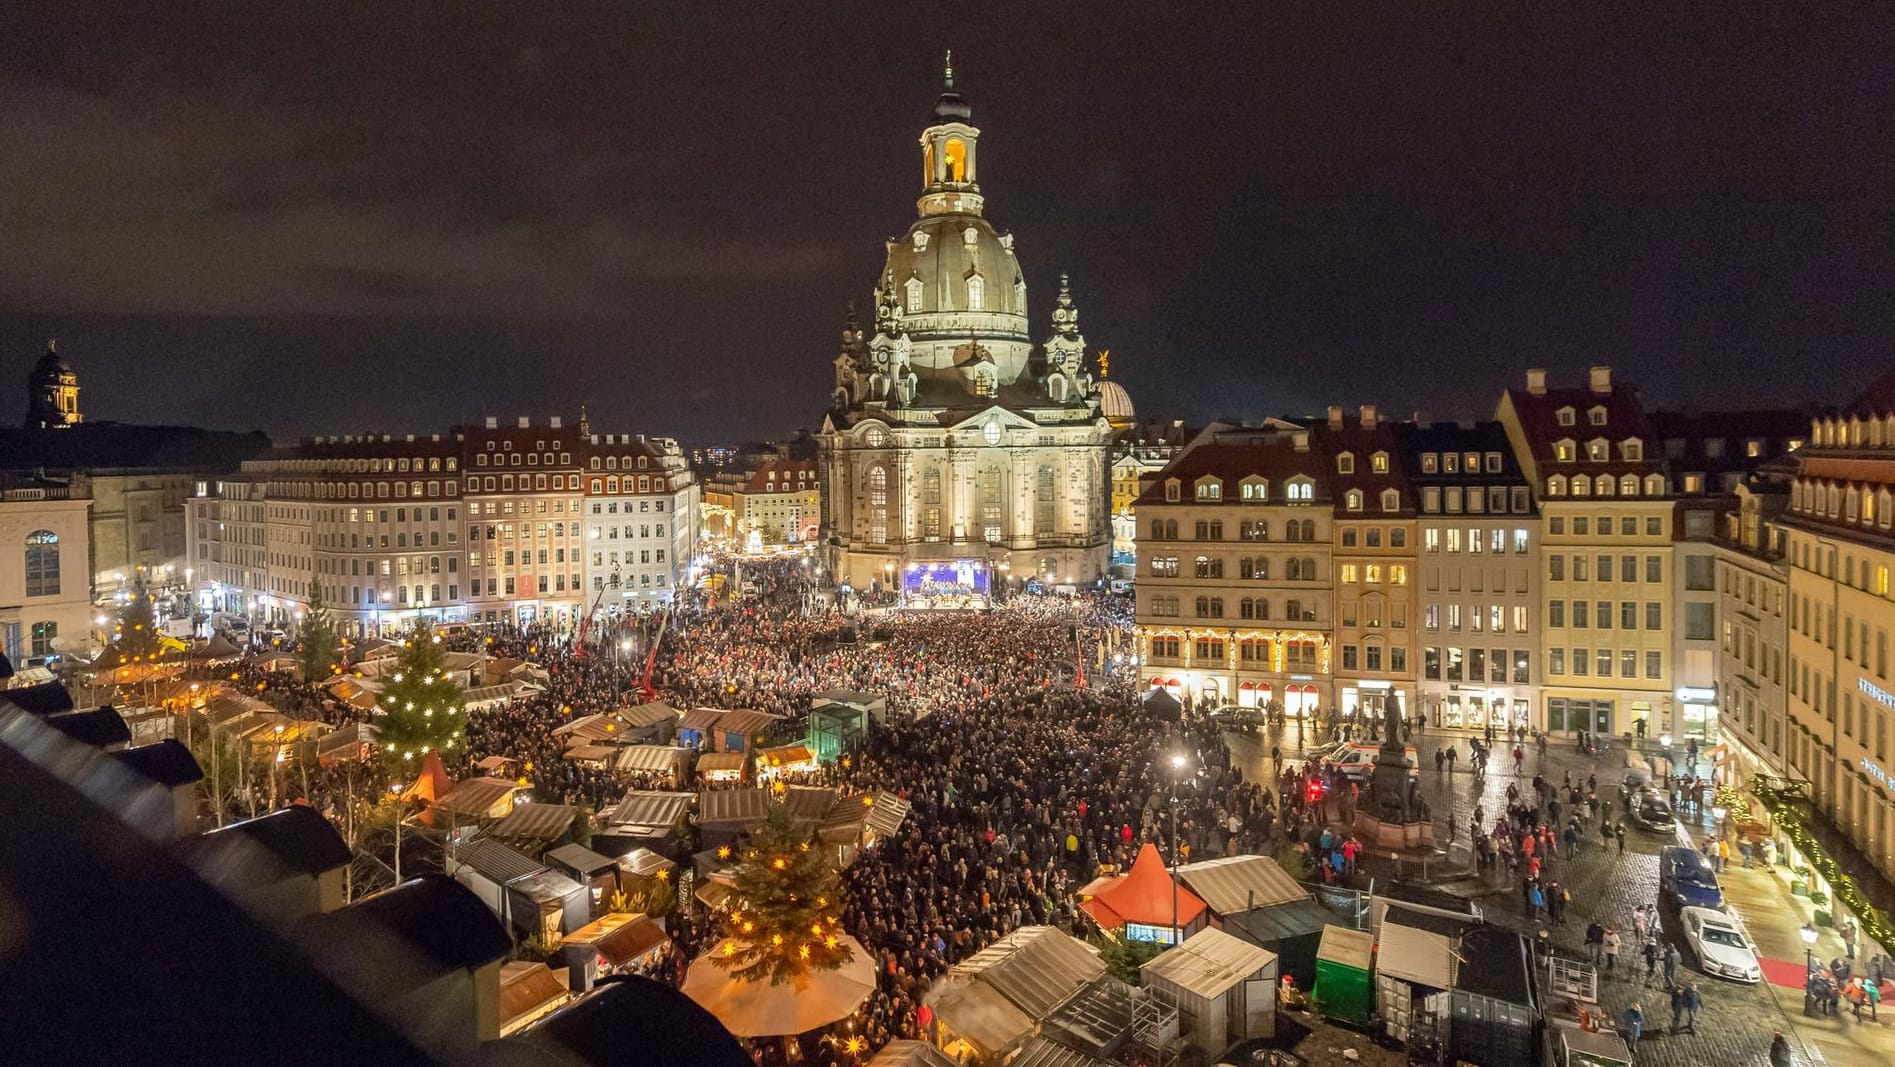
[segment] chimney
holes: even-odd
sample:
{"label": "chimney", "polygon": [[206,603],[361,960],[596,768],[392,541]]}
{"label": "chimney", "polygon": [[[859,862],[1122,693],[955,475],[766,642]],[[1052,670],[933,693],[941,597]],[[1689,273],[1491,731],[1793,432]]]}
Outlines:
{"label": "chimney", "polygon": [[550,428],[555,429],[560,429],[562,426],[562,418],[558,415],[551,416],[550,424]]}
{"label": "chimney", "polygon": [[522,429],[526,429],[530,427],[530,421],[528,416],[523,415],[518,417],[517,424],[517,428]]}
{"label": "chimney", "polygon": [[1603,395],[1608,395],[1612,392],[1611,375],[1611,369],[1607,366],[1593,366],[1589,372],[1589,388],[1592,393]]}
{"label": "chimney", "polygon": [[1546,377],[1547,373],[1545,369],[1535,369],[1527,370],[1527,392],[1531,395],[1545,395],[1547,391]]}
{"label": "chimney", "polygon": [[1328,427],[1333,430],[1339,430],[1343,428],[1343,408],[1339,405],[1332,404],[1327,407],[1327,419]]}
{"label": "chimney", "polygon": [[1359,410],[1360,421],[1363,429],[1374,429],[1377,424],[1377,411],[1375,405],[1362,405]]}
{"label": "chimney", "polygon": [[487,416],[485,419],[485,428],[490,429],[497,429],[497,417],[491,416]]}
{"label": "chimney", "polygon": [[[1308,431],[1297,431],[1292,434],[1292,439],[1294,451],[1301,452],[1309,452],[1309,436]],[[1340,408],[1336,408],[1335,410],[1339,412]]]}

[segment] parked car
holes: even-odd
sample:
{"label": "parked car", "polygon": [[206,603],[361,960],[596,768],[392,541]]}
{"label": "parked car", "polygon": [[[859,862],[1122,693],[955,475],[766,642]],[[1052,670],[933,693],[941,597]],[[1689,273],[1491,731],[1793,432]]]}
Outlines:
{"label": "parked car", "polygon": [[1677,825],[1676,817],[1664,795],[1653,789],[1647,789],[1640,792],[1633,798],[1627,814],[1636,827],[1645,831],[1655,833],[1675,834]]}
{"label": "parked car", "polygon": [[1760,966],[1751,945],[1741,929],[1731,917],[1723,912],[1700,907],[1684,907],[1680,913],[1686,942],[1697,957],[1705,974],[1745,983],[1758,983],[1761,978]]}
{"label": "parked car", "polygon": [[1227,704],[1216,708],[1209,713],[1211,720],[1223,729],[1234,729],[1249,732],[1260,728],[1264,722],[1264,716],[1261,709]]}
{"label": "parked car", "polygon": [[1660,856],[1660,898],[1678,906],[1721,910],[1723,903],[1722,894],[1715,875],[1708,863],[1696,850],[1679,846],[1662,849]]}

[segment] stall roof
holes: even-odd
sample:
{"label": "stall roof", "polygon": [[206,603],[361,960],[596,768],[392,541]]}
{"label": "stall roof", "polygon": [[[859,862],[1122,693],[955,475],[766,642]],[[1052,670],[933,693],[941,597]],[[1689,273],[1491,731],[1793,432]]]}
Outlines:
{"label": "stall roof", "polygon": [[1091,1057],[1104,1057],[1122,1047],[1136,1012],[1135,998],[1130,986],[1108,975],[1100,977],[1060,1004],[1043,1023],[1042,1034]]}
{"label": "stall roof", "polygon": [[806,746],[801,744],[793,744],[762,749],[758,754],[759,758],[773,765],[792,765],[811,762],[815,759],[814,753]]}
{"label": "stall roof", "polygon": [[1459,945],[1460,963],[1456,989],[1510,1003],[1528,1005],[1533,1003],[1528,950],[1525,939],[1515,932],[1491,925],[1483,925],[1468,931]]}
{"label": "stall roof", "polygon": [[641,958],[668,941],[668,937],[663,927],[650,917],[638,916],[608,933],[594,944],[595,949],[613,966],[622,966]]}
{"label": "stall roof", "polygon": [[615,765],[615,770],[622,773],[631,772],[680,773],[688,756],[689,750],[680,747],[651,745],[631,745],[622,747]]}
{"label": "stall roof", "polygon": [[673,871],[678,867],[676,862],[650,849],[641,847],[633,849],[617,860],[618,865],[630,874],[646,877],[656,876],[663,872]]}
{"label": "stall roof", "polygon": [[1381,928],[1376,960],[1377,974],[1443,990],[1451,989],[1454,984],[1452,948],[1447,938],[1439,934],[1403,925],[1398,922],[1385,921]]}
{"label": "stall roof", "polygon": [[1352,930],[1334,924],[1325,927],[1316,957],[1321,960],[1329,960],[1358,968],[1366,972],[1370,967],[1373,950],[1373,940],[1369,932]]}
{"label": "stall roof", "polygon": [[346,866],[353,858],[353,854],[333,825],[313,809],[303,805],[292,805],[282,809],[185,839],[181,850],[195,858],[207,857],[235,842],[250,842],[262,847],[289,868],[306,874],[319,874]]}
{"label": "stall roof", "polygon": [[481,759],[475,763],[475,767],[489,774],[496,774],[504,770],[517,761],[510,757],[498,755],[491,755]]}
{"label": "stall roof", "polygon": [[1156,978],[1203,999],[1216,999],[1276,960],[1275,954],[1215,928],[1207,927],[1187,939],[1183,944],[1163,953],[1143,965],[1141,972],[1148,986]]}
{"label": "stall roof", "polygon": [[833,789],[823,787],[793,786],[787,788],[783,796],[783,805],[791,821],[812,825],[823,822],[839,799]]}
{"label": "stall roof", "polygon": [[780,720],[782,716],[751,709],[740,709],[726,712],[715,725],[718,731],[726,733],[740,733],[746,736],[754,735],[769,728],[772,724]]}
{"label": "stall roof", "polygon": [[1212,911],[1221,917],[1253,909],[1308,899],[1310,894],[1273,859],[1265,856],[1239,855],[1182,865],[1176,869],[1185,885],[1202,898]]}
{"label": "stall roof", "polygon": [[957,1067],[954,1061],[925,1042],[914,1040],[899,1039],[890,1042],[873,1058],[864,1067]]}
{"label": "stall roof", "polygon": [[152,744],[127,748],[109,753],[109,757],[125,765],[151,782],[168,787],[197,783],[205,777],[203,770],[185,746],[175,739],[168,738]]}
{"label": "stall roof", "polygon": [[1174,882],[1153,844],[1147,842],[1140,850],[1128,872],[1098,889],[1094,898],[1081,902],[1080,907],[1106,928],[1115,928],[1129,922],[1169,925],[1175,919],[1180,926],[1192,923],[1205,909],[1205,901],[1188,888],[1178,886],[1174,894]]}
{"label": "stall roof", "polygon": [[1067,1047],[1045,1037],[1033,1037],[1023,1045],[1020,1055],[1010,1062],[1009,1067],[1104,1067],[1105,1061]]}
{"label": "stall roof", "polygon": [[698,793],[699,822],[701,826],[717,823],[760,824],[768,817],[769,791],[759,788],[740,788],[725,790],[709,790]]}
{"label": "stall roof", "polygon": [[472,816],[483,816],[496,805],[520,788],[516,782],[505,779],[482,777],[463,779],[452,787],[446,795],[435,800],[433,807],[446,812]]}
{"label": "stall roof", "polygon": [[318,739],[316,748],[318,759],[356,758],[361,756],[363,747],[375,745],[379,736],[379,729],[370,724],[353,721]]}
{"label": "stall roof", "polygon": [[744,768],[747,758],[746,754],[741,752],[705,752],[698,755],[696,769],[699,773],[736,770],[740,771]]}
{"label": "stall roof", "polygon": [[1250,911],[1224,917],[1225,929],[1259,945],[1271,944],[1290,938],[1320,934],[1335,917],[1334,913],[1314,901],[1304,900]]}
{"label": "stall roof", "polygon": [[494,685],[479,687],[467,690],[463,695],[462,702],[464,707],[479,708],[506,702],[527,693],[537,691],[538,687],[515,681],[510,681]]}
{"label": "stall roof", "polygon": [[547,851],[543,858],[557,863],[586,877],[619,867],[619,861],[595,852],[584,846],[576,843],[568,843]]}
{"label": "stall roof", "polygon": [[526,879],[545,870],[544,866],[529,856],[490,838],[483,837],[466,847],[458,850],[453,859],[460,866],[471,869],[491,881],[503,885]]}
{"label": "stall roof", "polygon": [[707,731],[716,725],[725,713],[719,709],[700,707],[695,707],[682,712],[679,723],[680,729]]}
{"label": "stall roof", "polygon": [[629,791],[607,820],[608,825],[647,827],[662,831],[668,830],[682,821],[690,809],[694,794],[645,790]]}
{"label": "stall roof", "polygon": [[975,978],[990,985],[1034,1019],[1044,1019],[1063,1001],[1105,973],[1105,966],[1095,951],[1061,930],[1048,926],[1022,927],[955,966],[950,973]]}
{"label": "stall roof", "polygon": [[554,736],[565,736],[595,742],[616,741],[622,737],[627,727],[614,713],[596,713],[572,720],[553,730]]}
{"label": "stall roof", "polygon": [[887,791],[879,791],[872,795],[872,803],[868,805],[867,829],[879,837],[894,836],[913,808],[909,801]]}
{"label": "stall roof", "polygon": [[132,732],[120,714],[109,706],[81,711],[60,712],[43,717],[45,722],[70,738],[96,748],[129,744]]}
{"label": "stall roof", "polygon": [[663,724],[667,722],[676,723],[679,717],[678,711],[661,700],[624,709],[618,716],[631,728],[647,728]]}
{"label": "stall roof", "polygon": [[539,902],[548,903],[560,903],[585,892],[585,887],[564,874],[550,869],[543,869],[536,873],[509,884],[509,888]]}
{"label": "stall roof", "polygon": [[587,760],[604,761],[612,759],[619,752],[619,745],[580,743],[562,753],[564,759],[578,761]]}
{"label": "stall roof", "polygon": [[858,840],[870,822],[875,809],[871,802],[874,798],[866,794],[837,797],[822,819],[818,835],[832,843],[844,843],[848,840]]}
{"label": "stall roof", "polygon": [[511,813],[493,825],[488,831],[490,837],[518,843],[543,843],[557,839],[566,833],[579,813],[577,806],[542,803],[517,803]]}
{"label": "stall roof", "polygon": [[1035,1022],[996,990],[980,981],[967,981],[946,986],[929,1001],[938,1019],[953,1032],[990,1054],[998,1054],[1010,1048],[1032,1033]]}
{"label": "stall roof", "polygon": [[570,994],[565,983],[542,962],[508,962],[502,966],[500,981],[500,1023],[503,1030],[507,1030],[511,1021],[539,1013],[568,999]]}

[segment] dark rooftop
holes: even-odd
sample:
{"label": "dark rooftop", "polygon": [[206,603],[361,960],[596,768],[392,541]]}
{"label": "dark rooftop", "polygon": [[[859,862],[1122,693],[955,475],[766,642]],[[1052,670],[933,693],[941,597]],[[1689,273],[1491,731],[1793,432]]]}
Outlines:
{"label": "dark rooftop", "polygon": [[121,761],[146,779],[163,786],[173,786],[193,784],[202,780],[204,776],[203,770],[187,748],[176,739],[166,739],[153,744],[130,748],[110,753],[111,758]]}
{"label": "dark rooftop", "polygon": [[73,710],[73,703],[70,693],[58,682],[48,682],[40,684],[0,691],[0,705],[11,704],[32,714],[44,716]]}
{"label": "dark rooftop", "polygon": [[362,941],[391,935],[426,956],[425,960],[389,961],[397,965],[411,962],[438,973],[450,970],[471,970],[505,958],[511,952],[511,940],[496,918],[473,892],[443,875],[425,875],[354,903],[347,909],[306,919],[301,931],[304,942],[352,971],[374,964],[355,958],[354,946]]}
{"label": "dark rooftop", "polygon": [[500,1042],[489,1060],[488,1050],[483,1050],[483,1063],[526,1063],[535,1061],[512,1054],[529,1049],[545,1054],[547,1062],[566,1064],[691,1064],[695,1067],[752,1067],[753,1061],[717,1019],[677,990],[642,976],[627,975],[605,978],[594,991],[543,1020],[535,1028]]}
{"label": "dark rooftop", "polygon": [[318,874],[347,865],[351,860],[351,853],[341,836],[329,821],[308,806],[294,805],[268,814],[240,822],[206,833],[187,843],[187,850],[193,853],[227,846],[230,842],[241,840],[260,845],[290,868],[303,873]]}
{"label": "dark rooftop", "polygon": [[257,457],[269,450],[271,443],[266,434],[256,431],[242,433],[185,427],[90,422],[51,430],[0,428],[0,465],[13,469],[94,470],[125,469],[234,471],[243,460]]}
{"label": "dark rooftop", "polygon": [[72,739],[96,748],[129,744],[131,737],[130,730],[117,712],[108,706],[85,711],[68,711],[45,716],[45,722]]}

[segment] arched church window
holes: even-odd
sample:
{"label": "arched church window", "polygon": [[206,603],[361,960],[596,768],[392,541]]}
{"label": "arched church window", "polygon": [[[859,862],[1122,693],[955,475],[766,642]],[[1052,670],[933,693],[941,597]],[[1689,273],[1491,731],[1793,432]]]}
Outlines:
{"label": "arched church window", "polygon": [[909,314],[922,311],[923,284],[919,278],[911,277],[906,283],[905,287],[906,295],[906,310]]}
{"label": "arched church window", "polygon": [[867,480],[869,501],[869,539],[871,543],[884,544],[887,540],[887,515],[888,509],[887,474],[884,468],[878,466],[870,469]]}
{"label": "arched church window", "polygon": [[25,595],[29,597],[56,595],[60,593],[60,561],[57,535],[49,530],[39,530],[26,535],[24,548]]}
{"label": "arched church window", "polygon": [[947,139],[944,148],[944,176],[946,181],[958,183],[966,181],[966,143],[957,137]]}
{"label": "arched church window", "polygon": [[984,293],[984,281],[980,275],[976,273],[968,276],[966,280],[967,300],[967,306],[969,310],[979,310],[983,309]]}

